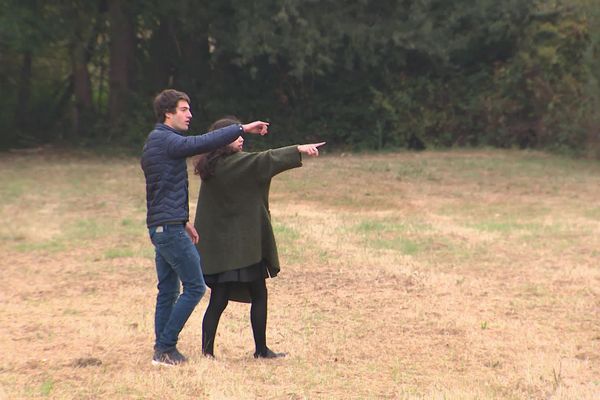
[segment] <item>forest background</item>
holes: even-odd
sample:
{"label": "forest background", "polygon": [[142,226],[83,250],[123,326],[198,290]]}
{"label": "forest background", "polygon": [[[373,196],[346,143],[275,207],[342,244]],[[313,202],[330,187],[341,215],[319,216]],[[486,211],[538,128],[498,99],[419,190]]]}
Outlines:
{"label": "forest background", "polygon": [[260,119],[271,121],[273,134],[264,145],[327,139],[330,150],[467,147],[532,148],[600,159],[600,3],[594,0],[385,0],[254,0],[190,1],[166,2],[154,0],[58,0],[54,1],[0,0],[0,126],[0,149],[53,145],[139,149],[154,122],[151,101],[159,91],[170,86],[190,94],[194,115],[193,132],[202,133],[213,119],[233,113],[245,121]]}

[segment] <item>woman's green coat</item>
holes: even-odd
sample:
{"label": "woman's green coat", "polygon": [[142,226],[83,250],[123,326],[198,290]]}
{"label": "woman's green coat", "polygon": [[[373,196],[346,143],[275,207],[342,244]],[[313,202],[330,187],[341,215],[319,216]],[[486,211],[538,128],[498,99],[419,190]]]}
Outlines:
{"label": "woman's green coat", "polygon": [[197,247],[200,253],[203,273],[209,275],[250,266],[264,260],[270,276],[276,276],[280,269],[275,239],[271,223],[269,208],[269,190],[272,177],[279,173],[302,165],[301,156],[296,145],[256,153],[238,152],[221,158],[216,164],[214,176],[201,183],[194,225],[200,237]]}

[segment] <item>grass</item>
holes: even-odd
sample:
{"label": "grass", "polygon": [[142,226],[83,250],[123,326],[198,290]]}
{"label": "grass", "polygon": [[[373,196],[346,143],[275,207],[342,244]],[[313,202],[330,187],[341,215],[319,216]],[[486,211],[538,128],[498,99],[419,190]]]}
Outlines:
{"label": "grass", "polygon": [[[2,279],[0,283],[0,347],[5,349],[0,367],[0,399],[152,399],[156,398],[267,399],[590,399],[600,398],[600,326],[598,318],[600,303],[600,164],[531,152],[481,150],[327,156],[304,161],[304,167],[276,176],[271,187],[271,211],[283,271],[269,282],[268,342],[275,350],[289,352],[288,358],[271,362],[254,360],[248,304],[230,303],[220,322],[214,362],[201,357],[201,321],[208,299],[204,297],[180,336],[180,349],[191,358],[190,364],[174,369],[156,369],[151,366],[155,288],[154,253],[145,228],[145,187],[137,158],[44,152],[34,155],[0,154],[0,219],[0,243]],[[190,208],[193,216],[199,183],[195,177],[190,178]]]}

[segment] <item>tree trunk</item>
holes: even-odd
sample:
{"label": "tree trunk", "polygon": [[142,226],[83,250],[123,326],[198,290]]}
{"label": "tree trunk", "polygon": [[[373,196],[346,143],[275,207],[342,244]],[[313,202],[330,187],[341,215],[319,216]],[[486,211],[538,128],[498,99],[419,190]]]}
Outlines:
{"label": "tree trunk", "polygon": [[173,30],[171,18],[164,17],[161,20],[158,28],[154,31],[150,41],[150,52],[151,61],[148,66],[149,70],[150,83],[157,86],[152,88],[157,92],[172,84],[173,80],[173,75],[176,69],[177,57],[173,40]]}
{"label": "tree trunk", "polygon": [[108,108],[110,125],[114,127],[118,124],[121,116],[126,110],[126,106],[131,92],[135,44],[135,32],[133,20],[126,7],[127,2],[122,0],[109,0],[108,4],[110,44],[109,49],[110,54],[109,71],[109,93]]}
{"label": "tree trunk", "polygon": [[75,103],[73,119],[73,134],[79,136],[82,131],[82,124],[86,122],[87,118],[93,111],[92,90],[90,76],[87,65],[87,59],[86,50],[82,43],[75,43],[72,52],[72,61],[73,79],[75,99]]}
{"label": "tree trunk", "polygon": [[31,90],[32,68],[32,52],[28,50],[23,53],[23,55],[20,73],[18,87],[18,94],[15,113],[15,126],[19,129],[19,134],[28,129],[29,123],[29,118]]}

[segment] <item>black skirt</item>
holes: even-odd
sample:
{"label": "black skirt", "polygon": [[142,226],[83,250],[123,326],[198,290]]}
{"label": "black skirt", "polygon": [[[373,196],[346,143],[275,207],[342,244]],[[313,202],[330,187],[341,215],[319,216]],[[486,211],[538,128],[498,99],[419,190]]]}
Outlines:
{"label": "black skirt", "polygon": [[249,289],[247,283],[268,278],[269,274],[265,263],[262,259],[260,262],[246,267],[214,274],[204,275],[204,279],[208,287],[212,289],[217,284],[227,283],[229,290],[229,300],[239,302],[250,303],[251,299]]}

